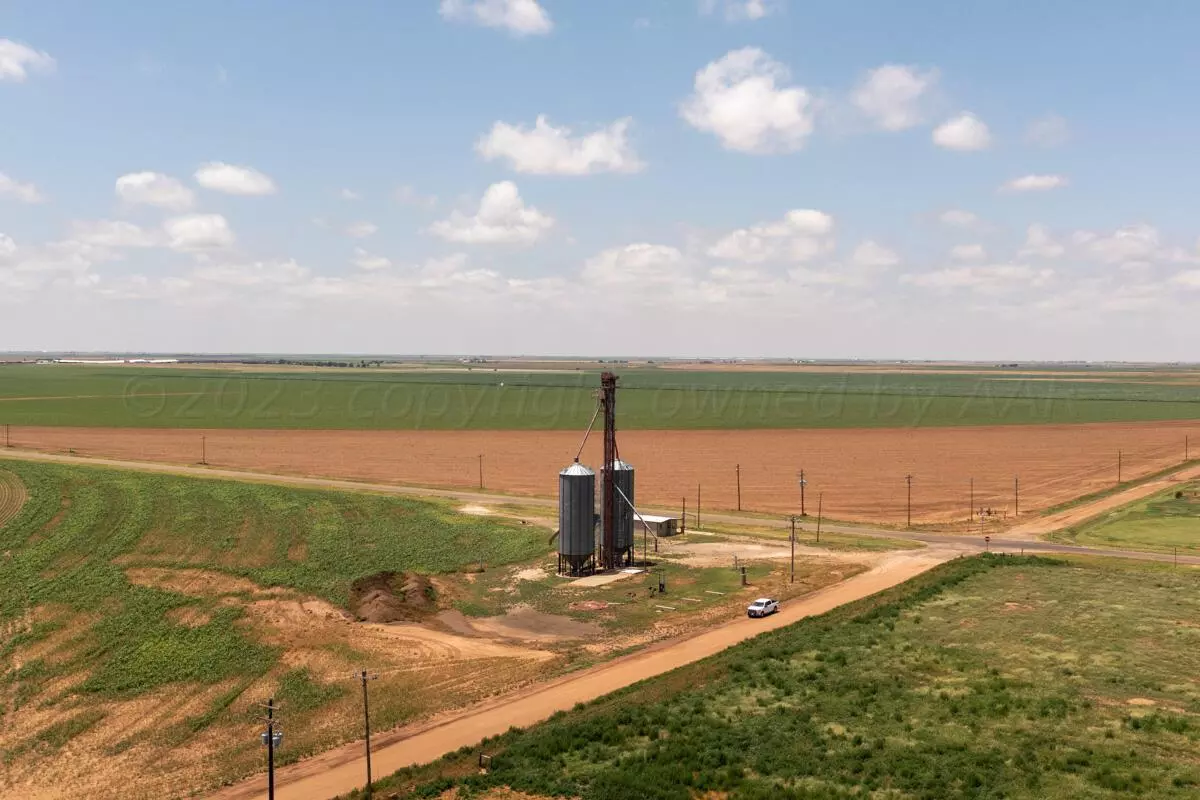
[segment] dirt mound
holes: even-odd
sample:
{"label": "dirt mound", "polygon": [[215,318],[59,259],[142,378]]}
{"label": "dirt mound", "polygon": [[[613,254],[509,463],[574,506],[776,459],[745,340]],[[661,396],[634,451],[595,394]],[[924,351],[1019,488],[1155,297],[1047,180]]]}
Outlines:
{"label": "dirt mound", "polygon": [[426,576],[406,573],[382,572],[355,580],[351,586],[350,608],[357,620],[366,622],[383,623],[424,619],[436,611],[435,602],[436,597],[432,584]]}

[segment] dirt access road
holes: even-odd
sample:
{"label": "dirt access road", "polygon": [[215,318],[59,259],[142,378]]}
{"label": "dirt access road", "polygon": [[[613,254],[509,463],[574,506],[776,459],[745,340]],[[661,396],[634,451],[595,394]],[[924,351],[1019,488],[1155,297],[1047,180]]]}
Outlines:
{"label": "dirt access road", "polygon": [[[513,726],[527,727],[574,706],[707,657],[765,631],[779,628],[897,585],[957,555],[957,550],[941,548],[898,553],[871,570],[787,604],[778,614],[764,620],[738,619],[690,637],[666,641],[635,654],[551,682],[535,689],[499,699],[442,719],[373,737],[372,772],[379,777],[411,765],[429,762],[461,747],[475,744],[486,737],[501,734]],[[314,800],[338,796],[364,784],[365,769],[362,742],[347,745],[276,771],[276,797],[280,800]],[[256,800],[267,797],[265,775],[209,795],[214,800]]]}
{"label": "dirt access road", "polygon": [[1072,526],[1172,487],[1184,481],[1200,478],[1200,465],[1172,473],[1137,485],[1105,497],[1051,514],[1036,517],[1020,524],[1005,532],[1005,538],[1018,539],[1043,535]]}

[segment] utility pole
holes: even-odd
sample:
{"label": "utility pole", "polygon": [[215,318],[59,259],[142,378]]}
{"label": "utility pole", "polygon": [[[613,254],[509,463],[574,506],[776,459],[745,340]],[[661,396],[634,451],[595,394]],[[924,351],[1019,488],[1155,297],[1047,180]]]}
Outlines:
{"label": "utility pole", "polygon": [[1117,482],[1119,485],[1122,481],[1122,451],[1118,449],[1118,478]]}
{"label": "utility pole", "polygon": [[686,531],[686,495],[682,499],[682,511],[680,521],[680,535],[683,535]]}
{"label": "utility pole", "polygon": [[791,550],[790,583],[794,583],[795,550],[796,530],[795,532],[796,516],[792,514],[791,519],[791,533],[790,538]]}
{"label": "utility pole", "polygon": [[[972,476],[970,479],[970,500],[968,522],[969,526],[974,518],[974,490],[973,485],[974,481]],[[969,527],[968,532],[969,534]]]}
{"label": "utility pole", "polygon": [[478,468],[479,478],[479,489],[483,490],[484,486],[483,477],[483,454],[479,454],[478,456],[479,470]]}
{"label": "utility pole", "polygon": [[366,763],[366,784],[365,795],[370,800],[372,793],[372,768],[371,764],[370,729],[367,681],[376,679],[378,675],[369,675],[365,669],[360,672],[361,677],[364,712]]}
{"label": "utility pole", "polygon": [[911,499],[912,475],[910,474],[905,475],[907,486],[906,527],[911,529]]}
{"label": "utility pole", "polygon": [[200,463],[202,465],[207,465],[206,454],[206,436],[202,434],[201,436],[202,452],[202,457]]}
{"label": "utility pole", "polygon": [[696,528],[699,529],[701,524],[700,519],[701,497],[701,485],[697,484],[697,496],[695,517],[696,519]]}
{"label": "utility pole", "polygon": [[740,464],[735,464],[737,492],[737,511],[742,511],[741,493],[740,474]]}
{"label": "utility pole", "polygon": [[273,698],[269,698],[267,705],[267,731],[261,737],[268,750],[268,800],[274,800],[275,794],[274,759],[274,751],[282,739],[282,733],[274,730],[274,713],[275,707]]}
{"label": "utility pole", "polygon": [[1014,476],[1014,516],[1019,515],[1019,476]]}
{"label": "utility pole", "polygon": [[[10,424],[6,423],[4,427],[5,427],[5,448],[12,448],[10,437]],[[1186,452],[1186,445],[1185,450]]]}
{"label": "utility pole", "polygon": [[818,514],[816,534],[816,543],[819,544],[820,538],[822,519],[823,491],[818,496]]}
{"label": "utility pole", "polygon": [[804,470],[801,468],[799,476],[799,482],[801,502],[801,516],[807,516],[805,506],[805,487],[807,482],[804,475]]}
{"label": "utility pole", "polygon": [[[1185,435],[1185,456],[1184,460],[1185,462],[1189,460],[1189,437]],[[7,430],[7,424],[6,426],[6,432]]]}

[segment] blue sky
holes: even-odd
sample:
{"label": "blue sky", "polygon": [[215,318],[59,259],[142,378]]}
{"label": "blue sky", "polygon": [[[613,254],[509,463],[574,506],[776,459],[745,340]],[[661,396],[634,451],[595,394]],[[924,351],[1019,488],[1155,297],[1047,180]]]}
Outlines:
{"label": "blue sky", "polygon": [[1200,60],[1192,41],[1200,10],[1185,2],[818,2],[814,0],[397,0],[168,3],[9,0],[0,14],[0,349],[84,349],[407,352],[493,352],[817,357],[1189,359],[1197,336],[1191,308],[1200,297],[1193,82]]}

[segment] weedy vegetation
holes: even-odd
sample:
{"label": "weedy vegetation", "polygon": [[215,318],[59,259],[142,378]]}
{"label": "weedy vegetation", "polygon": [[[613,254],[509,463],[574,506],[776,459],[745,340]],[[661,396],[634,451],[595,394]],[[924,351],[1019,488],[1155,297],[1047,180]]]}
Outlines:
{"label": "weedy vegetation", "polygon": [[[1200,574],[1117,562],[1077,562],[985,555],[949,563],[892,590],[754,639],[708,659],[577,708],[527,730],[516,730],[422,767],[405,770],[385,780],[378,791],[404,797],[436,797],[452,787],[465,799],[503,786],[541,796],[609,800],[637,797],[654,800],[883,797],[908,798],[1191,798],[1200,790],[1200,683]],[[466,769],[483,750],[492,757],[487,773]]]}

